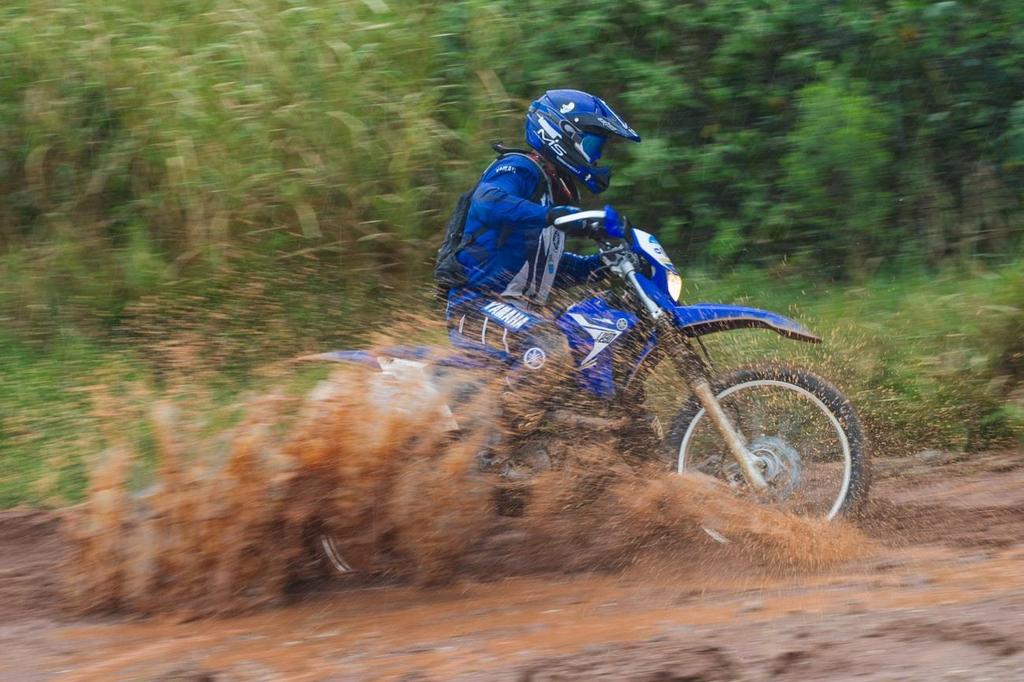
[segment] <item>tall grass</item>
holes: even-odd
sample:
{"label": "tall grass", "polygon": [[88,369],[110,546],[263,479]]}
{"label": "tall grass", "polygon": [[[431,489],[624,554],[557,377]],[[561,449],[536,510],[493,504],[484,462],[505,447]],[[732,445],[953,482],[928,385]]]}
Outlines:
{"label": "tall grass", "polygon": [[[290,2],[273,0],[156,3],[137,1],[13,2],[0,11],[0,173],[0,219],[0,303],[9,314],[24,314],[28,307],[62,309],[74,295],[92,310],[116,315],[118,307],[199,263],[216,267],[258,246],[282,259],[318,257],[325,265],[354,275],[390,264],[425,260],[454,190],[470,183],[477,162],[490,152],[479,141],[493,136],[510,104],[498,81],[474,60],[486,56],[487,24],[474,25],[470,39],[482,45],[478,54],[444,32],[443,7],[403,0]],[[484,87],[466,88],[466,76]]]}

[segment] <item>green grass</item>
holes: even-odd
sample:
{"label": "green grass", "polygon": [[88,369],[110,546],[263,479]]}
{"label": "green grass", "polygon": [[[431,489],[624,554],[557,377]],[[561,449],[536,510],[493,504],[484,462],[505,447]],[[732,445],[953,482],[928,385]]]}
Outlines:
{"label": "green grass", "polygon": [[842,385],[872,427],[883,449],[902,451],[914,447],[979,448],[1024,439],[1024,358],[1021,335],[1024,330],[1024,262],[978,272],[909,273],[897,278],[875,278],[860,285],[824,287],[812,282],[790,281],[785,273],[741,272],[721,280],[698,274],[690,284],[688,297],[746,303],[789,313],[824,337],[821,346],[803,346],[768,335],[743,332],[713,342],[730,361],[740,362],[766,355],[808,362]]}
{"label": "green grass", "polygon": [[96,346],[79,339],[61,339],[43,351],[8,336],[0,342],[0,507],[25,502],[33,503],[58,502],[75,496],[81,491],[83,482],[83,456],[101,449],[87,395],[80,390],[89,383],[102,381],[102,373],[118,370],[115,359],[104,356]]}
{"label": "green grass", "polygon": [[[686,299],[746,303],[790,314],[825,337],[821,346],[800,345],[765,332],[743,331],[707,337],[711,352],[725,365],[771,358],[808,364],[837,383],[850,395],[867,423],[880,454],[902,454],[926,447],[973,450],[1024,440],[1024,267],[1024,262],[978,273],[951,271],[936,275],[909,274],[899,279],[876,279],[859,286],[814,287],[777,271],[742,270],[721,279],[697,272],[688,279]],[[181,338],[168,334],[169,346],[145,337],[99,339],[67,333],[40,342],[7,335],[0,348],[0,507],[21,503],[61,504],[78,499],[84,489],[87,463],[119,439],[128,439],[138,453],[153,452],[147,413],[155,399],[172,397],[191,410],[207,435],[227,427],[240,418],[243,398],[269,388],[301,393],[325,370],[278,362],[310,350],[364,343],[402,307],[371,301],[372,310],[349,320],[347,315],[332,318],[338,325],[336,338],[318,340],[311,335],[296,346],[282,340],[301,338],[301,328],[285,324],[280,333],[245,337],[240,328],[226,335],[224,327],[198,325],[192,335]],[[229,296],[214,303],[203,297],[197,305],[212,320],[245,314],[245,303]],[[224,363],[222,354],[237,346],[238,341],[250,349],[236,362]],[[244,326],[274,328],[281,319],[243,319]],[[408,335],[437,342],[434,331],[425,330]],[[301,291],[316,306],[318,293]],[[424,310],[422,301],[407,307]]]}

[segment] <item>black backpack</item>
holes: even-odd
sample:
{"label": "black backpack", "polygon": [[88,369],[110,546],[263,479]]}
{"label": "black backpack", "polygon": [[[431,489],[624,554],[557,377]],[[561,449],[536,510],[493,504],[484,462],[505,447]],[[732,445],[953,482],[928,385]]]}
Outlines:
{"label": "black backpack", "polygon": [[[467,278],[463,267],[456,257],[461,250],[473,244],[486,230],[482,229],[467,237],[464,232],[472,197],[479,185],[479,181],[472,189],[460,195],[446,226],[445,234],[437,254],[434,275],[439,295],[442,299],[446,297],[449,290],[466,284]],[[492,146],[498,154],[497,158],[481,176],[481,180],[495,163],[510,155],[529,156],[529,152],[506,147],[499,142]],[[538,188],[532,200],[539,201],[544,194],[547,183],[539,183]]]}

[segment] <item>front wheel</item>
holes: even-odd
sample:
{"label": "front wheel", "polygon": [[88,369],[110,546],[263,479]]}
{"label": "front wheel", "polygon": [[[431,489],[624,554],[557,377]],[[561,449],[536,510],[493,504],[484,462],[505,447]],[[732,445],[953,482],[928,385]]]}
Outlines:
{"label": "front wheel", "polygon": [[[869,485],[868,457],[860,424],[852,405],[840,391],[822,378],[806,370],[773,365],[760,365],[737,370],[715,380],[712,385],[717,399],[745,439],[747,447],[768,484],[768,490],[756,493],[761,501],[776,504],[799,515],[829,518],[855,513],[866,499]],[[696,471],[719,478],[738,491],[745,492],[747,488],[743,475],[718,432],[694,395],[675,418],[666,440],[676,472]]]}

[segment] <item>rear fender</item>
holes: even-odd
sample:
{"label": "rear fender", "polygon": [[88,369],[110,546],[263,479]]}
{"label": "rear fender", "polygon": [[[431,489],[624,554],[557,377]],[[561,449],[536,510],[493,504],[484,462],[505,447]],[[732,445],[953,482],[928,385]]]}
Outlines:
{"label": "rear fender", "polygon": [[821,343],[821,338],[811,332],[795,321],[772,312],[755,308],[733,305],[710,303],[698,303],[691,305],[676,306],[673,311],[674,319],[678,328],[689,336],[700,336],[716,332],[745,328],[762,328],[769,329],[787,338],[810,343]]}
{"label": "rear fender", "polygon": [[[419,358],[429,358],[428,350],[406,347],[393,347],[379,354],[366,351],[334,351],[298,358],[305,361],[322,361],[355,364],[377,370],[365,384],[365,400],[380,415],[400,415],[410,419],[422,416],[422,410],[434,410],[433,420],[443,431],[458,431],[459,426],[448,403],[448,392],[434,366]],[[310,401],[319,402],[331,399],[338,395],[343,387],[336,376],[320,382],[308,396]]]}
{"label": "rear fender", "polygon": [[355,350],[339,350],[304,356],[298,360],[356,364],[373,369],[384,370],[395,362],[425,366],[443,367],[457,369],[485,369],[490,367],[491,361],[480,353],[460,353],[444,352],[428,347],[395,346],[381,348],[377,351]]}
{"label": "rear fender", "polygon": [[380,363],[376,354],[363,350],[355,350],[351,351],[339,350],[303,356],[297,359],[301,361],[312,361],[346,363],[355,364],[379,370],[381,369]]}

